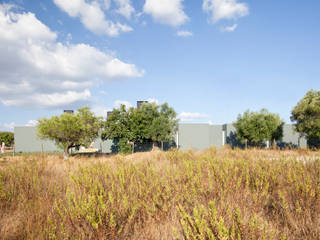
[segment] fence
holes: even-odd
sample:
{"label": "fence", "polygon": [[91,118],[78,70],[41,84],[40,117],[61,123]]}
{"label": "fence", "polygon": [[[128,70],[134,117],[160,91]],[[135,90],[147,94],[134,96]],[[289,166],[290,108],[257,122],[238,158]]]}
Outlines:
{"label": "fence", "polygon": [[12,153],[13,157],[15,153],[15,147],[13,146],[11,147],[6,147],[5,146],[4,151],[2,154],[0,151],[0,155],[3,154],[5,154]]}

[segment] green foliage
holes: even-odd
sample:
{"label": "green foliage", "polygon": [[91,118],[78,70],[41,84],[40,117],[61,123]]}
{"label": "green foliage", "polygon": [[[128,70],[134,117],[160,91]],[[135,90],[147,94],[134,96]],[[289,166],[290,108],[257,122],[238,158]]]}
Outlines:
{"label": "green foliage", "polygon": [[298,103],[294,108],[292,112],[291,120],[295,122],[295,127],[296,131],[302,135],[306,136],[309,141],[320,140],[320,91],[310,90]]}
{"label": "green foliage", "polygon": [[168,142],[172,141],[173,136],[175,133],[177,129],[178,124],[178,120],[176,118],[176,113],[173,108],[169,107],[170,106],[166,103],[162,105],[161,104],[160,110],[155,118],[152,119],[152,122],[148,130],[149,134],[149,137],[154,141],[161,142],[168,141]]}
{"label": "green foliage", "polygon": [[59,116],[55,116],[49,119],[45,118],[38,120],[38,136],[43,139],[47,139],[55,141],[58,146],[63,149],[66,155],[70,154],[69,153],[69,149],[73,147],[84,146],[88,146],[92,142],[98,137],[98,133],[102,126],[102,119],[96,116],[91,112],[89,107],[79,108],[77,114],[72,114],[64,113]]}
{"label": "green foliage", "polygon": [[263,109],[259,112],[251,112],[248,110],[242,115],[239,114],[237,121],[233,123],[233,124],[236,129],[237,138],[242,142],[248,141],[256,145],[260,142],[271,140],[271,141],[276,140],[280,140],[283,135],[283,128],[284,122],[280,118],[278,114],[269,113],[266,109]]}
{"label": "green foliage", "polygon": [[132,153],[132,144],[130,144],[129,140],[125,138],[121,138],[117,143],[118,146],[121,153],[127,154]]}
{"label": "green foliage", "polygon": [[11,132],[0,132],[0,144],[1,146],[2,142],[4,142],[6,146],[12,146],[14,143],[14,134]]}
{"label": "green foliage", "polygon": [[102,140],[111,139],[119,139],[118,147],[122,153],[127,153],[129,148],[130,142],[132,151],[135,143],[142,143],[151,141],[156,142],[171,141],[176,131],[178,122],[176,118],[176,114],[173,108],[172,108],[166,103],[160,106],[153,103],[144,103],[139,109],[131,108],[128,111],[123,104],[119,109],[114,109],[105,122],[104,130],[102,134]]}

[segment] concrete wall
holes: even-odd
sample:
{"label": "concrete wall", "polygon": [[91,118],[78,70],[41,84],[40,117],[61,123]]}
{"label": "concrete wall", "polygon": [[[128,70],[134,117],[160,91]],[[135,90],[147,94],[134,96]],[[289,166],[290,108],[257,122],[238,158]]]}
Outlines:
{"label": "concrete wall", "polygon": [[[202,150],[211,146],[216,146],[219,150],[223,145],[228,144],[234,147],[244,147],[244,145],[238,142],[236,138],[235,129],[232,124],[219,125],[183,123],[179,125],[176,143],[180,149],[185,150],[187,149]],[[15,139],[15,152],[41,152],[42,144],[45,152],[62,151],[55,146],[54,142],[41,140],[37,138],[37,132],[36,127],[15,127],[14,131]],[[300,138],[298,133],[294,132],[293,125],[286,124],[283,129],[284,135],[283,140],[276,143],[281,147],[291,146],[296,147],[307,147],[307,142],[305,138]],[[93,147],[104,153],[109,153],[114,152],[113,143],[111,140],[103,141],[98,137],[94,143]],[[142,151],[147,148],[136,145],[136,151]]]}
{"label": "concrete wall", "polygon": [[54,152],[61,151],[60,149],[56,147],[55,143],[52,141],[44,140],[40,140],[37,136],[37,131],[36,127],[15,127],[14,130],[15,148],[15,152],[41,152],[42,150],[42,145],[45,152]]}
{"label": "concrete wall", "polygon": [[[41,152],[43,147],[44,152],[62,152],[62,150],[56,146],[54,142],[52,141],[46,140],[42,140],[37,137],[37,131],[36,127],[15,127],[14,130],[15,148],[15,152]],[[101,138],[97,138],[94,143],[93,147],[100,150],[101,152],[106,153],[111,153],[112,141],[110,140],[106,141],[102,141]]]}
{"label": "concrete wall", "polygon": [[198,124],[179,124],[178,135],[178,147],[183,150],[189,149],[200,150],[207,148],[211,146],[215,146],[218,148],[222,148],[222,125]]}
{"label": "concrete wall", "polygon": [[290,145],[294,147],[299,147],[306,148],[307,146],[307,141],[306,139],[302,137],[302,139],[299,134],[300,133],[295,132],[294,129],[294,125],[285,124],[283,128],[283,139],[277,144],[283,145],[284,147],[288,145],[290,146]]}
{"label": "concrete wall", "polygon": [[[277,145],[280,147],[289,147],[289,146],[293,147],[297,147],[306,148],[307,146],[307,141],[304,137],[300,137],[299,133],[295,132],[294,129],[294,125],[290,124],[285,124],[283,127],[283,137],[281,141],[277,141]],[[236,135],[236,131],[235,127],[231,124],[225,124],[223,127],[226,137],[226,143],[232,146],[233,147],[244,147],[244,144],[241,143],[237,140]]]}
{"label": "concrete wall", "polygon": [[113,143],[112,140],[102,141],[100,137],[98,138],[94,141],[93,148],[98,149],[100,152],[105,153],[112,153],[113,151],[112,152],[112,147]]}

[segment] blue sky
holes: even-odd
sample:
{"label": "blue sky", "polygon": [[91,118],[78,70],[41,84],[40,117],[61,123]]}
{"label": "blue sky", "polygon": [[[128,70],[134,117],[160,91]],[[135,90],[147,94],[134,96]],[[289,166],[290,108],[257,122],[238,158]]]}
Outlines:
{"label": "blue sky", "polygon": [[63,109],[74,109],[88,104],[98,115],[105,115],[106,111],[118,106],[122,103],[135,106],[136,100],[152,100],[160,103],[167,102],[179,113],[179,117],[185,122],[209,122],[215,124],[229,123],[236,120],[238,114],[248,109],[255,111],[265,108],[274,113],[279,113],[282,119],[289,123],[291,110],[307,91],[313,89],[320,90],[320,1],[276,0],[255,1],[251,0],[98,0],[41,0],[37,1],[25,0],[0,1],[0,130],[11,130],[18,125],[35,125],[36,119],[60,114]]}

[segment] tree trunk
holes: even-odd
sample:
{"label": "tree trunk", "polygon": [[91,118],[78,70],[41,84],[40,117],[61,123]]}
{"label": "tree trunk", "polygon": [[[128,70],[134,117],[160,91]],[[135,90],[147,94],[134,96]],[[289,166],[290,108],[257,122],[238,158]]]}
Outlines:
{"label": "tree trunk", "polygon": [[161,142],[161,149],[163,152],[164,148],[164,144],[162,140]]}
{"label": "tree trunk", "polygon": [[247,149],[248,144],[248,140],[246,138],[245,140],[245,149]]}
{"label": "tree trunk", "polygon": [[67,146],[66,148],[65,146],[64,153],[64,160],[68,160],[69,156],[69,146]]}
{"label": "tree trunk", "polygon": [[135,141],[132,141],[132,155],[134,153],[135,147]]}
{"label": "tree trunk", "polygon": [[154,141],[153,140],[152,150],[155,150],[156,146],[156,142]]}

